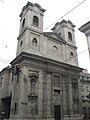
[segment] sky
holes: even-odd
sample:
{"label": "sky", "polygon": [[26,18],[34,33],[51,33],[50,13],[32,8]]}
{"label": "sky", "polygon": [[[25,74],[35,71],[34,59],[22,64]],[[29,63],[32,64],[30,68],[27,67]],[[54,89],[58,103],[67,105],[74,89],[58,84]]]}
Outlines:
{"label": "sky", "polygon": [[[85,34],[79,31],[78,28],[82,27],[81,26],[89,21],[90,21],[90,13],[89,15],[90,7],[90,0],[0,0],[0,71],[4,68],[9,65],[9,64],[16,56],[17,42],[17,38],[19,34],[20,20],[19,14],[20,14],[22,9],[27,3],[29,1],[33,3],[37,3],[41,6],[46,10],[44,14],[44,32],[49,31],[51,31],[51,28],[56,24],[54,23],[59,22],[63,19],[72,21],[72,23],[76,26],[75,29],[75,36],[77,48],[78,54],[79,67],[89,70],[88,71],[90,74],[90,63],[88,51],[87,40]],[[77,6],[78,5],[79,5],[79,6],[71,12],[65,16],[64,15]],[[80,5],[79,4],[82,2],[84,2]],[[65,17],[62,17],[63,16]],[[49,29],[46,29],[47,28]]]}

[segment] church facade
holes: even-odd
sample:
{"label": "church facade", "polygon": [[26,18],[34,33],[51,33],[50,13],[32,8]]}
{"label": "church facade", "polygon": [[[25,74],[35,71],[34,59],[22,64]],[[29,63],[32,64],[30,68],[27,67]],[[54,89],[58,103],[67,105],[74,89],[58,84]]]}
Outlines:
{"label": "church facade", "polygon": [[61,22],[57,22],[53,28],[52,27],[52,32],[43,32],[43,20],[45,9],[42,8],[39,4],[35,3],[28,2],[23,8],[20,15],[20,26],[18,40],[17,48],[16,57],[11,63],[12,66],[19,65],[20,65],[21,72],[18,75],[11,72],[11,68],[8,67],[4,69],[0,72],[0,77],[1,81],[0,90],[1,90],[0,95],[0,105],[1,117],[6,119],[13,120],[37,120],[35,119],[44,120],[82,120],[82,111],[81,102],[79,94],[79,85],[78,81],[80,76],[79,77],[79,73],[83,70],[78,66],[77,49],[75,39],[75,31],[74,29],[75,25],[70,21],[62,20]]}

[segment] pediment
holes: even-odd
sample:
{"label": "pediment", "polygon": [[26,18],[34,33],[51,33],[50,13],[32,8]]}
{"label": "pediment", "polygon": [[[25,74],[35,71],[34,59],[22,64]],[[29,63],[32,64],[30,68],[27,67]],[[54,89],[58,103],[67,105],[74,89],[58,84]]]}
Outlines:
{"label": "pediment", "polygon": [[51,32],[46,32],[43,34],[49,38],[62,42],[65,42],[66,43],[63,37],[62,38],[59,34]]}

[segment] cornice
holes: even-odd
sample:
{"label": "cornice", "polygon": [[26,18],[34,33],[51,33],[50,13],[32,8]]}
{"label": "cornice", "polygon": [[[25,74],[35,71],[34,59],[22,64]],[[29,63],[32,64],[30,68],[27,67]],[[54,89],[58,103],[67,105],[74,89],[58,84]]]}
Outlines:
{"label": "cornice", "polygon": [[86,34],[90,28],[90,21],[80,27],[78,30]]}
{"label": "cornice", "polygon": [[76,49],[78,48],[76,46],[69,43],[67,43],[67,45],[72,47]]}
{"label": "cornice", "polygon": [[29,27],[25,27],[22,31],[17,38],[17,41],[27,29],[28,30],[35,32],[39,34],[44,34],[41,32],[36,30]]}
{"label": "cornice", "polygon": [[[44,57],[37,55],[36,55],[29,53],[21,52],[23,53],[21,53],[9,64],[13,65],[14,64],[18,64],[26,60],[34,62],[35,61],[38,63],[45,65],[52,66],[54,66],[58,68],[58,67],[70,70],[70,71],[74,70],[72,71],[77,71],[81,72],[83,69],[78,66],[71,65],[63,62],[58,62],[60,61],[53,60],[49,58]],[[37,65],[38,67],[38,64]]]}

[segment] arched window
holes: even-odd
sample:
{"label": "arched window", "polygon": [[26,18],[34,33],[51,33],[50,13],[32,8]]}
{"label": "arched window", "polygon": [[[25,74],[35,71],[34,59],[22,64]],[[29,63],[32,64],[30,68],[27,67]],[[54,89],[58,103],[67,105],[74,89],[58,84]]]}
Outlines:
{"label": "arched window", "polygon": [[10,96],[12,96],[12,92],[10,92]]}
{"label": "arched window", "polygon": [[22,29],[25,25],[25,19],[24,17],[22,24]]}
{"label": "arched window", "polygon": [[15,110],[14,110],[16,113],[17,109],[17,103],[15,101]]}
{"label": "arched window", "polygon": [[69,40],[73,41],[72,40],[72,36],[71,32],[68,32],[68,36]]}
{"label": "arched window", "polygon": [[39,20],[37,16],[33,16],[33,24],[37,26],[38,26],[39,22]]}
{"label": "arched window", "polygon": [[61,35],[60,31],[58,34],[61,36]]}
{"label": "arched window", "polygon": [[54,50],[58,50],[57,46],[53,46]]}
{"label": "arched window", "polygon": [[34,46],[37,46],[37,42],[38,43],[36,38],[33,38],[32,43]]}
{"label": "arched window", "polygon": [[58,50],[58,47],[54,45],[53,48],[53,52],[52,50],[53,54],[53,55],[57,55],[56,54]]}
{"label": "arched window", "polygon": [[73,52],[70,52],[70,56],[73,57],[74,56]]}
{"label": "arched window", "polygon": [[31,87],[31,91],[30,95],[35,95],[36,84],[38,77],[39,76],[35,73],[32,73],[28,76],[30,77]]}
{"label": "arched window", "polygon": [[20,41],[20,48],[22,46],[23,42],[24,41]]}

